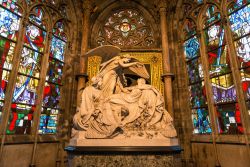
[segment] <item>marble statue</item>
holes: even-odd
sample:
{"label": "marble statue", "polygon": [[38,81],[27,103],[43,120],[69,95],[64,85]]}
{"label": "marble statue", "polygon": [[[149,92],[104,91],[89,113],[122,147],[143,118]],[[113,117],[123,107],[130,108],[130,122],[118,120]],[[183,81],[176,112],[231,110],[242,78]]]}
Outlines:
{"label": "marble statue", "polygon": [[[75,131],[83,133],[85,135],[81,135],[86,139],[120,139],[133,138],[156,139],[169,138],[176,137],[176,131],[173,125],[173,121],[171,117],[164,107],[164,102],[163,97],[157,89],[145,82],[150,77],[145,67],[142,63],[128,55],[123,55],[121,56],[116,56],[101,64],[100,72],[90,80],[92,84],[84,89],[81,96],[81,105],[78,107],[77,112],[74,116],[73,121]],[[128,87],[126,83],[126,79],[122,71],[127,68],[132,71],[140,77],[137,81],[137,85]]]}

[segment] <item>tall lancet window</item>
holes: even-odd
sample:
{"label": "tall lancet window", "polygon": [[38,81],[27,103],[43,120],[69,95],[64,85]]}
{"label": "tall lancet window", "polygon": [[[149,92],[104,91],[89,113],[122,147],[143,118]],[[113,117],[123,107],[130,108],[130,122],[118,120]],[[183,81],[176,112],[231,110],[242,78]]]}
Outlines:
{"label": "tall lancet window", "polygon": [[184,31],[185,36],[184,49],[186,61],[187,70],[189,79],[190,103],[191,111],[192,109],[193,132],[195,134],[200,134],[211,133],[210,120],[208,115],[207,100],[205,92],[204,81],[204,79],[202,67],[200,53],[200,45],[196,32],[196,27],[195,22],[190,19],[185,20]]}
{"label": "tall lancet window", "polygon": [[224,24],[221,20],[221,14],[218,8],[214,5],[210,5],[207,9],[206,14],[207,18],[204,22],[204,29],[206,42],[207,56],[208,57],[210,81],[212,86],[213,95],[218,124],[219,132],[222,133],[235,133],[231,131],[233,124],[230,123],[230,121],[235,123],[236,119],[235,118],[235,112],[237,112],[238,103],[237,102],[237,97],[232,75],[230,63],[228,46],[226,41]]}
{"label": "tall lancet window", "polygon": [[40,7],[35,7],[29,17],[29,22],[26,28],[26,32],[24,36],[24,41],[23,48],[21,54],[21,60],[19,64],[18,74],[15,88],[13,96],[13,102],[11,108],[12,113],[11,114],[11,120],[8,127],[7,132],[9,134],[30,134],[32,121],[33,117],[33,114],[35,110],[35,103],[37,95],[37,89],[39,81],[40,75],[41,63],[41,59],[44,53],[45,42],[46,36],[46,27],[43,21],[43,17],[44,13]]}
{"label": "tall lancet window", "polygon": [[9,76],[13,66],[12,62],[16,45],[17,45],[18,31],[20,27],[20,22],[22,15],[20,9],[16,4],[16,1],[6,1],[2,0],[4,1],[0,1],[0,57],[1,55],[0,64],[0,79],[1,83],[0,92],[0,119],[1,121],[2,112],[2,108],[4,103],[6,90],[8,84]]}
{"label": "tall lancet window", "polygon": [[[246,105],[247,103],[248,110],[250,110],[250,4],[246,1],[238,0],[230,5],[228,10],[230,23],[232,32],[233,39],[236,51],[237,61],[238,59],[238,64],[241,76],[242,86],[243,91],[245,95]],[[240,118],[240,114],[238,114],[239,120]]]}
{"label": "tall lancet window", "polygon": [[60,109],[59,104],[61,96],[61,90],[60,90],[63,83],[62,82],[62,74],[64,63],[64,57],[66,44],[67,40],[66,36],[64,32],[64,26],[63,22],[59,21],[55,25],[53,29],[53,35],[50,48],[49,63],[49,67],[47,73],[45,85],[43,103],[42,112],[40,120],[40,124],[39,133],[46,134],[51,134],[56,133],[56,129],[58,120],[58,116]]}
{"label": "tall lancet window", "polygon": [[0,57],[1,55],[0,64],[0,79],[1,83],[0,92],[0,121],[1,119],[2,113],[2,109],[5,98],[5,93],[8,82],[9,76],[9,74],[12,69],[12,62],[14,51],[16,45],[20,23],[21,13],[18,6],[15,3],[15,1],[11,2],[5,1],[0,1],[1,6],[0,7]]}

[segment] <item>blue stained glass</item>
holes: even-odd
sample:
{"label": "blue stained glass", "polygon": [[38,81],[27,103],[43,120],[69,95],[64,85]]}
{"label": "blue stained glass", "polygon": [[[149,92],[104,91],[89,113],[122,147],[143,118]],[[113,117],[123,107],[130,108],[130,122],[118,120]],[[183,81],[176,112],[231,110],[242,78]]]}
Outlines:
{"label": "blue stained glass", "polygon": [[247,34],[250,32],[250,4],[245,7],[231,14],[229,18],[231,26],[231,30],[232,28],[234,38],[237,38]]}
{"label": "blue stained glass", "polygon": [[21,10],[20,9],[16,4],[18,0],[0,0],[0,4],[6,8],[7,8],[11,11],[19,15],[21,15]]}
{"label": "blue stained glass", "polygon": [[198,108],[200,109],[193,109],[192,112],[192,118],[194,130],[193,131],[194,134],[202,134],[211,133],[212,131],[211,127],[210,126],[210,121],[207,109],[203,108]]}
{"label": "blue stained glass", "polygon": [[0,35],[9,39],[16,41],[17,39],[18,29],[19,31],[20,18],[16,15],[0,7]]}
{"label": "blue stained glass", "polygon": [[194,37],[190,39],[186,41],[185,40],[184,47],[184,52],[187,60],[191,59],[195,57],[199,56],[199,46],[200,48],[199,42],[197,38],[198,37]]}
{"label": "blue stained glass", "polygon": [[64,55],[66,44],[65,42],[61,40],[54,36],[52,38],[51,49],[50,53],[50,57],[52,57],[63,62],[64,60]]}
{"label": "blue stained glass", "polygon": [[40,117],[39,133],[42,134],[52,134],[56,133],[56,129],[58,120],[58,113],[59,113],[58,109],[46,108],[42,108],[42,113]]}

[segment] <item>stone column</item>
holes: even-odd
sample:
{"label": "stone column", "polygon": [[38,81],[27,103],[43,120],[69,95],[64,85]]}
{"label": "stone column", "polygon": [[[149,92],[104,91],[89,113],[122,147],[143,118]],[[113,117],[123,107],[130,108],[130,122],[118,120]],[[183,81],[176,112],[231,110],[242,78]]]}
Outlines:
{"label": "stone column", "polygon": [[173,116],[173,110],[172,91],[172,79],[173,75],[170,71],[170,61],[169,54],[168,35],[168,30],[166,12],[167,14],[167,7],[166,3],[162,2],[164,3],[160,4],[160,21],[161,29],[162,43],[162,47],[163,65],[163,75],[162,75],[164,83],[165,105],[166,104],[168,112]]}
{"label": "stone column", "polygon": [[79,106],[80,102],[81,93],[83,88],[85,88],[86,84],[87,77],[86,70],[86,59],[84,55],[86,52],[88,48],[88,44],[89,26],[90,9],[91,7],[90,0],[85,0],[83,4],[83,18],[82,35],[81,51],[80,56],[80,68],[79,73],[77,76],[78,81],[77,94],[77,106]]}

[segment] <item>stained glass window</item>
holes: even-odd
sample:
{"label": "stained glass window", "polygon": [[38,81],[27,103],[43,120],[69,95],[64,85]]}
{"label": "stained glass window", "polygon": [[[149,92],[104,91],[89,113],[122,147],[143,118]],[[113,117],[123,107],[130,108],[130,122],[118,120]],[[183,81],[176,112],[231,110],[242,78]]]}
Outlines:
{"label": "stained glass window", "polygon": [[196,109],[193,109],[192,112],[193,127],[194,127],[193,133],[198,134],[207,134],[212,132],[212,130],[210,126],[210,119],[209,117],[207,108],[200,108]]}
{"label": "stained glass window", "polygon": [[105,20],[104,25],[101,25],[98,31],[98,36],[96,40],[96,43],[99,47],[99,45],[110,44],[115,45],[121,47],[146,47],[150,46],[151,47],[155,46],[156,43],[151,25],[148,24],[147,18],[144,18],[142,14],[138,11],[134,9],[122,9],[112,13],[109,17]]}
{"label": "stained glass window", "polygon": [[194,22],[190,20],[186,20],[185,22],[184,29],[185,39],[186,39],[184,43],[184,54],[185,54],[187,70],[189,78],[190,103],[192,112],[192,116],[193,126],[194,127],[193,132],[195,134],[202,134],[211,133],[210,122],[209,116],[206,107],[207,109],[207,101],[205,92],[203,71],[200,58],[200,44],[196,36],[196,27]]}
{"label": "stained glass window", "polygon": [[43,108],[41,112],[40,123],[39,133],[42,134],[52,134],[56,133],[56,130],[58,118],[60,111],[59,101],[61,97],[62,78],[64,62],[64,58],[66,43],[67,39],[65,34],[65,30],[64,24],[60,21],[55,24],[53,31],[53,37],[52,37],[50,54],[49,63],[49,67],[47,73],[45,86],[43,98]]}
{"label": "stained glass window", "polygon": [[247,104],[249,104],[250,96],[250,66],[250,6],[249,1],[237,0],[229,10],[230,15],[229,16],[230,23],[233,37],[236,50],[237,57],[241,75],[242,83],[242,88],[246,98],[246,103],[249,111],[250,109],[250,105]]}
{"label": "stained glass window", "polygon": [[[13,96],[13,102],[11,110],[12,110],[9,126],[8,131],[7,129],[7,134],[21,134],[25,133],[26,134],[30,133],[30,130],[17,130],[20,129],[31,129],[33,114],[34,110],[30,110],[34,107],[37,96],[37,92],[40,75],[41,59],[43,55],[45,44],[46,33],[45,26],[42,22],[43,18],[43,11],[40,7],[36,7],[33,11],[29,18],[30,23],[26,26],[26,32],[24,36],[24,46],[21,53],[21,60],[19,66],[17,79]],[[29,116],[28,124],[23,124],[27,117],[27,113]],[[18,119],[13,119],[17,116]]]}
{"label": "stained glass window", "polygon": [[235,87],[233,82],[232,73],[224,75],[215,77],[211,79],[213,92],[213,95],[215,103],[219,103],[232,102],[237,100]]}
{"label": "stained glass window", "polygon": [[7,134],[30,134],[31,132],[31,127],[33,118],[33,114],[35,110],[35,106],[30,105],[18,104],[14,103],[13,105],[12,103],[11,110],[12,112],[9,124],[7,130]]}
{"label": "stained glass window", "polygon": [[[26,2],[15,0],[0,0],[0,74],[0,79],[1,83],[0,92],[0,122],[3,114],[2,111],[4,107],[10,107],[8,122],[6,129],[6,133],[9,135],[26,134],[31,134],[34,114],[35,111],[40,110],[36,105],[38,103],[42,103],[39,134],[55,134],[57,128],[58,120],[61,109],[59,106],[59,101],[61,97],[61,89],[63,85],[62,79],[64,63],[64,57],[67,40],[64,25],[62,21],[58,21],[50,30],[48,24],[51,20],[47,12],[50,12],[45,5],[41,4],[59,5],[55,7],[59,10],[57,11],[53,10],[53,15],[55,12],[60,17],[67,17],[67,8],[66,4],[59,4],[57,0],[25,0]],[[7,93],[6,91],[8,86],[14,87],[13,92],[9,92],[12,96],[7,96],[12,103],[8,105],[10,103],[5,103]],[[46,65],[44,61],[46,48],[50,48],[49,53],[49,60]],[[40,79],[41,75],[46,75],[40,71],[47,70],[46,79],[45,83],[39,83],[43,80]],[[48,42],[47,31],[52,31],[53,35],[51,41]],[[38,90],[42,84],[44,84],[44,91],[42,94],[38,94]],[[10,76],[17,76],[13,81],[9,81]],[[43,96],[42,102],[37,101],[40,96]],[[28,16],[28,20],[22,19],[23,15]],[[31,8],[30,13],[26,13],[30,10],[21,11],[27,8]],[[26,27],[20,27],[21,21],[23,21],[22,25]],[[14,62],[19,62],[14,65],[12,63]],[[47,46],[49,42],[52,46]],[[16,55],[18,51],[21,55]],[[23,37],[19,35],[23,33]],[[22,38],[21,42],[18,40]]]}
{"label": "stained glass window", "polygon": [[[226,42],[225,32],[224,25],[222,24],[219,10],[216,6],[210,5],[207,10],[206,14],[207,18],[205,21],[204,26],[205,40],[206,42],[207,54],[209,66],[210,81],[212,86],[213,100],[214,98],[215,108],[219,109],[217,116],[217,123],[221,118],[221,114],[224,116],[223,114],[226,113],[226,108],[230,108],[231,104],[237,101],[237,97],[230,65],[228,49],[228,46]],[[230,110],[230,119],[235,119],[235,110]],[[220,133],[228,134],[229,132],[228,130],[219,130]],[[223,126],[220,124],[220,128]]]}
{"label": "stained glass window", "polygon": [[0,35],[3,37],[16,41],[18,33],[20,21],[20,17],[9,11],[1,7],[0,8]]}
{"label": "stained glass window", "polygon": [[236,103],[232,103],[234,104],[230,104],[217,106],[217,113],[219,129],[219,132],[223,134],[241,134],[244,132],[243,129],[242,124],[241,117],[239,109],[239,105]]}
{"label": "stained glass window", "polygon": [[19,8],[15,3],[17,2],[15,1],[0,0],[0,5],[1,3],[0,10],[0,55],[1,59],[0,64],[0,79],[1,83],[0,92],[0,120],[1,122],[2,110],[5,98],[5,94],[9,78],[10,71],[12,70],[12,62],[14,54],[14,50],[16,45],[16,43],[18,36],[18,32],[20,25],[20,19],[21,14]]}
{"label": "stained glass window", "polygon": [[229,13],[231,13],[245,5],[249,3],[250,1],[250,0],[227,0],[233,2],[229,8],[228,12],[229,10]]}
{"label": "stained glass window", "polygon": [[19,15],[21,15],[21,10],[17,4],[16,4],[18,0],[0,0],[0,4],[4,7],[10,10],[10,11]]}

